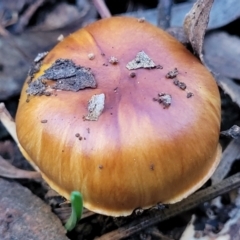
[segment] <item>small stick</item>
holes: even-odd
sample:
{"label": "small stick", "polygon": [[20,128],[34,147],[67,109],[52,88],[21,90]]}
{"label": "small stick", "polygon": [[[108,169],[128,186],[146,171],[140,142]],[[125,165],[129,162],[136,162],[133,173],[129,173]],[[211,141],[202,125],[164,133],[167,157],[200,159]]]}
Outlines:
{"label": "small stick", "polygon": [[166,29],[170,27],[171,13],[171,9],[173,4],[173,0],[159,0],[158,7],[157,6],[158,12],[158,24],[157,22],[158,27],[159,27],[165,30]]}
{"label": "small stick", "polygon": [[19,145],[18,136],[17,138],[16,130],[16,126],[14,121],[10,114],[6,108],[4,103],[0,103],[0,120],[5,128],[6,128],[9,133],[12,137],[16,143],[18,145]]}
{"label": "small stick", "polygon": [[102,19],[103,18],[107,18],[112,16],[108,8],[103,0],[93,0],[93,3],[96,8],[98,12]]}
{"label": "small stick", "polygon": [[[18,147],[22,148],[21,147],[21,146],[18,139],[16,131],[16,125],[13,119],[10,114],[6,108],[4,103],[0,103],[0,121],[1,121],[3,125],[12,137],[16,143]],[[37,166],[31,161],[29,161],[29,162],[34,169],[39,172],[39,170]]]}
{"label": "small stick", "polygon": [[222,155],[222,159],[221,161],[211,178],[212,182],[212,184],[216,184],[220,182],[226,177],[230,170],[233,163],[236,159],[240,158],[240,143],[239,139],[233,139],[228,145],[226,149],[224,151]]}

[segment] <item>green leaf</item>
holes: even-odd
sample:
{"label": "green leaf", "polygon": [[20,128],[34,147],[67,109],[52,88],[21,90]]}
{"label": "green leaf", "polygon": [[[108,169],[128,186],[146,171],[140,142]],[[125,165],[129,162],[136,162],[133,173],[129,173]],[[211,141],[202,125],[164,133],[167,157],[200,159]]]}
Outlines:
{"label": "green leaf", "polygon": [[71,201],[72,209],[71,215],[67,221],[67,223],[65,225],[66,230],[69,231],[73,230],[76,225],[81,218],[83,210],[83,200],[82,195],[81,193],[77,191],[73,191],[71,194],[70,201]]}

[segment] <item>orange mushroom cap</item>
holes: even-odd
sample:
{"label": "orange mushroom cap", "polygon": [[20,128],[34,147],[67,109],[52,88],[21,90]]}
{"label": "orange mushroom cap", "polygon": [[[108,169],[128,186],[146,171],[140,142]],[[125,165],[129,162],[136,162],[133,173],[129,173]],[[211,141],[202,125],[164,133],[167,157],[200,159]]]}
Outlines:
{"label": "orange mushroom cap", "polygon": [[[97,213],[114,216],[127,216],[136,208],[148,208],[159,203],[174,203],[183,199],[195,191],[207,181],[215,169],[220,159],[221,149],[218,142],[220,125],[220,97],[215,80],[203,65],[179,42],[162,30],[148,23],[129,17],[114,17],[101,20],[87,26],[70,35],[56,45],[38,65],[39,59],[35,60],[35,66],[24,84],[16,117],[17,133],[23,154],[39,168],[43,177],[52,188],[68,199],[72,191],[78,191],[82,193],[85,207]],[[101,99],[99,114],[95,119],[87,119],[92,110],[88,107],[94,96],[105,96]],[[77,83],[74,79],[78,74],[89,83],[95,79],[96,82],[82,89],[73,89]],[[66,80],[71,89],[62,88]]]}

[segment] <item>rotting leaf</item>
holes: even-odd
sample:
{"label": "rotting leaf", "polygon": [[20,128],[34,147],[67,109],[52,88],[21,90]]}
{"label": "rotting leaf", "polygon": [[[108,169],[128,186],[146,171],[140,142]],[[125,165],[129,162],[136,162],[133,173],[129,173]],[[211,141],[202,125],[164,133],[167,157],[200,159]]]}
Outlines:
{"label": "rotting leaf", "polygon": [[240,86],[231,79],[223,76],[221,75],[217,75],[219,76],[215,76],[216,80],[217,80],[218,84],[224,91],[226,93],[231,97],[232,101],[234,101],[240,108]]}
{"label": "rotting leaf", "polygon": [[46,72],[36,80],[30,83],[26,93],[30,95],[39,95],[44,94],[47,88],[47,84],[43,83],[42,80],[44,79],[56,81],[56,83],[51,87],[54,89],[70,91],[76,92],[82,89],[87,88],[96,88],[97,84],[93,74],[90,69],[81,66],[77,66],[72,60],[66,59],[58,59],[53,63],[51,67],[44,71]]}
{"label": "rotting leaf", "polygon": [[55,239],[67,240],[66,232],[62,225],[60,221],[54,213],[52,213],[51,208],[40,199],[36,195],[32,194],[30,190],[13,181],[8,181],[0,177],[0,190],[2,194],[0,201],[0,239],[36,239],[34,240],[46,239],[50,240]]}
{"label": "rotting leaf", "polygon": [[3,159],[0,155],[0,176],[3,177],[15,179],[41,179],[41,175],[39,172],[33,171],[29,171],[21,169],[19,169],[10,164],[7,160]]}
{"label": "rotting leaf", "polygon": [[150,59],[150,58],[144,51],[140,51],[133,60],[129,62],[126,66],[128,70],[130,70],[142,68],[155,68],[156,66],[152,59]]}
{"label": "rotting leaf", "polygon": [[240,73],[239,69],[240,63],[240,37],[234,36],[222,31],[216,31],[206,35],[204,42],[204,60],[207,65],[216,73],[230,78],[239,79],[240,81]]}
{"label": "rotting leaf", "polygon": [[88,113],[85,117],[84,115],[84,120],[95,121],[97,121],[102,112],[104,108],[105,98],[105,94],[102,93],[100,94],[93,95],[89,101],[88,106]]}
{"label": "rotting leaf", "polygon": [[214,0],[198,0],[193,6],[189,13],[186,16],[184,22],[184,29],[192,46],[193,50],[201,60],[203,62],[202,50],[204,37],[207,27],[209,20],[210,11]]}
{"label": "rotting leaf", "polygon": [[224,136],[230,137],[234,139],[239,139],[240,137],[240,127],[236,125],[233,125],[231,128],[225,131],[223,131],[222,130],[221,135],[226,135]]}

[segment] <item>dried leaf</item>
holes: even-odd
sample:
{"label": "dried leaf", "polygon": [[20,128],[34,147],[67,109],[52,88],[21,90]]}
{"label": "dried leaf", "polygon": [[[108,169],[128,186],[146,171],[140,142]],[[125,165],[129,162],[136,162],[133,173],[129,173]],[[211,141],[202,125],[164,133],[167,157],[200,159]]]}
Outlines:
{"label": "dried leaf", "polygon": [[58,239],[65,240],[69,239],[65,235],[65,230],[62,225],[59,219],[52,212],[50,207],[37,197],[31,193],[28,189],[22,186],[15,182],[10,182],[1,178],[0,179],[0,190],[1,194],[0,201],[0,239],[28,239],[41,240],[45,239],[52,240]]}
{"label": "dried leaf", "polygon": [[213,3],[213,0],[198,0],[193,6],[191,10],[186,16],[184,22],[184,29],[192,46],[193,50],[201,60],[202,62],[203,60],[202,52],[204,36],[208,25],[210,11]]}
{"label": "dried leaf", "polygon": [[234,82],[233,80],[226,77],[220,76],[216,76],[217,81],[219,85],[224,91],[226,93],[230,96],[233,102],[235,102],[240,108],[240,85]]}
{"label": "dried leaf", "polygon": [[[49,31],[61,28],[68,25],[77,20],[79,20],[80,13],[76,7],[72,4],[68,4],[64,2],[57,4],[56,6],[53,10],[46,15],[46,17],[43,22],[39,25],[35,27],[35,30],[40,30]],[[89,11],[89,3],[87,7]],[[87,11],[84,13],[87,14]]]}
{"label": "dried leaf", "polygon": [[221,134],[226,136],[229,137],[236,139],[239,139],[240,137],[240,127],[236,125],[233,126],[229,129],[225,131],[222,131]]}
{"label": "dried leaf", "polygon": [[181,27],[172,27],[170,28],[169,28],[165,31],[167,32],[175,38],[184,45],[187,45],[189,42],[188,38],[183,28]]}
{"label": "dried leaf", "polygon": [[15,179],[41,179],[41,174],[38,172],[32,171],[28,171],[20,169],[17,168],[12,165],[7,161],[0,156],[0,176],[3,177]]}
{"label": "dried leaf", "polygon": [[240,81],[240,73],[239,69],[240,63],[240,38],[236,36],[232,36],[224,32],[213,32],[206,35],[204,43],[204,53],[205,51],[204,59],[205,63],[216,73],[230,78],[239,79]]}
{"label": "dried leaf", "polygon": [[[235,207],[232,207],[230,211],[228,204],[228,208],[224,208],[224,205],[220,203],[216,204],[210,203],[209,209],[218,209],[214,212],[217,212],[219,216],[211,216],[207,218],[205,217],[197,216],[193,215],[191,220],[181,237],[180,240],[190,239],[193,240],[222,240],[240,239],[240,234],[239,230],[240,226],[240,196],[239,191],[235,200]],[[223,224],[222,222],[225,217],[229,219]],[[203,227],[203,230],[195,230],[200,228],[199,226]],[[220,229],[218,229],[218,226],[220,222]],[[225,216],[220,216],[223,215]]]}
{"label": "dried leaf", "polygon": [[7,110],[5,106],[5,104],[0,102],[0,122],[2,122],[3,126],[6,128],[9,133],[13,138],[17,144],[19,144],[16,132],[16,127],[15,123],[10,114]]}

